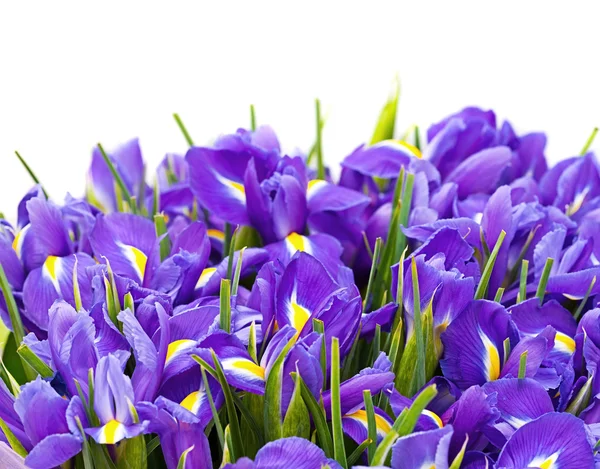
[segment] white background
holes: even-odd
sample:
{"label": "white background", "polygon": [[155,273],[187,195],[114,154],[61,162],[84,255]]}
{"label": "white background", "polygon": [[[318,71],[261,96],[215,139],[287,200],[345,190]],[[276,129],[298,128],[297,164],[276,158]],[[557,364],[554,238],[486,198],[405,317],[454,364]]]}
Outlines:
{"label": "white background", "polygon": [[600,3],[571,1],[433,2],[302,2],[189,2],[16,2],[0,1],[0,210],[14,220],[17,202],[31,183],[14,156],[14,149],[22,153],[55,199],[61,200],[67,190],[81,196],[91,148],[99,141],[109,148],[135,135],[141,138],[143,152],[152,169],[167,151],[185,151],[186,145],[171,116],[179,111],[197,143],[206,143],[218,135],[249,124],[248,104],[255,103],[259,123],[272,123],[286,149],[309,147],[314,140],[314,97],[320,97],[328,117],[324,135],[325,158],[337,162],[371,135],[378,112],[386,99],[394,74],[399,73],[403,87],[398,122],[401,129],[413,123],[425,126],[469,104],[495,109],[500,119],[508,117],[520,131],[545,130],[549,135],[548,158],[552,161],[578,153],[594,126],[600,125]]}

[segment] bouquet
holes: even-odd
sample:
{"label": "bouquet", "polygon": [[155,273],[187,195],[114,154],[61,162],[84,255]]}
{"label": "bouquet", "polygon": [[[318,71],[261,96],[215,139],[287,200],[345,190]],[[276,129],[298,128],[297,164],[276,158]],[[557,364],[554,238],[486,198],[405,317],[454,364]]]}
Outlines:
{"label": "bouquet", "polygon": [[143,469],[150,468],[306,469],[366,467],[422,468],[598,468],[597,448],[600,435],[600,308],[600,167],[590,149],[594,133],[579,154],[547,167],[544,133],[517,134],[509,122],[498,124],[494,113],[470,106],[422,131],[415,126],[398,139],[394,128],[398,95],[394,93],[384,107],[370,143],[357,146],[333,175],[322,154],[323,120],[317,100],[316,141],[308,153],[283,152],[271,127],[257,126],[253,107],[251,129],[221,136],[209,146],[196,145],[178,115],[174,115],[190,147],[185,155],[168,154],[149,178],[137,139],[108,152],[100,144],[93,150],[84,197],[67,196],[62,203],[52,198],[21,158],[36,183],[18,205],[16,224],[0,218],[0,301],[2,357],[0,369],[0,466],[7,468]]}

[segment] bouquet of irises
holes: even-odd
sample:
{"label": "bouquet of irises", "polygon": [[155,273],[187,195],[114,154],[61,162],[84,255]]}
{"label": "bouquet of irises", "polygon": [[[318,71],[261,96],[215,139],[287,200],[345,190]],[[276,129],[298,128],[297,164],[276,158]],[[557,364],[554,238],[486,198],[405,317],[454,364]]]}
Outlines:
{"label": "bouquet of irises", "polygon": [[283,152],[272,128],[257,125],[253,109],[251,128],[224,135],[206,147],[196,145],[178,115],[174,115],[190,147],[185,155],[168,154],[149,178],[137,139],[109,152],[100,145],[93,149],[84,198],[67,196],[63,203],[51,198],[24,161],[36,184],[19,203],[16,224],[0,218],[0,314],[3,322],[0,376],[0,465],[4,468],[223,468],[236,469],[391,467],[395,469],[464,468],[591,468],[599,466],[600,412],[600,281],[600,167],[590,149],[594,133],[578,155],[547,167],[544,133],[517,134],[508,121],[498,126],[494,112],[469,107],[429,127],[424,135],[415,126],[399,138],[394,129],[398,96],[395,92],[383,108],[371,142],[359,146],[341,162],[341,173],[325,166],[321,139],[324,123],[317,100],[316,141],[308,152]]}

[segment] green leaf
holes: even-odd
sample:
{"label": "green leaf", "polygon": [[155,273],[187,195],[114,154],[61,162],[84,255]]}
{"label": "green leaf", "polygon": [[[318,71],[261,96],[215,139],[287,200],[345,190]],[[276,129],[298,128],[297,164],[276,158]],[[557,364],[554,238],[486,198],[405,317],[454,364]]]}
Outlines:
{"label": "green leaf", "polygon": [[370,390],[366,389],[367,390],[363,390],[363,398],[365,406],[365,411],[367,415],[368,436],[367,440],[371,443],[368,444],[368,460],[371,464],[377,447],[377,435],[376,416]]}
{"label": "green leaf", "polygon": [[48,194],[33,171],[18,151],[15,151],[15,154],[34,182],[36,184],[40,186],[43,193],[46,199],[50,199],[49,198]]}
{"label": "green leaf", "polygon": [[536,292],[536,295],[539,300],[539,303],[542,305],[545,294],[546,288],[549,278],[554,261],[554,258],[547,258]]}
{"label": "green leaf", "polygon": [[123,180],[121,176],[100,143],[98,143],[97,146],[101,154],[113,177],[117,187],[118,187],[118,191],[127,203],[130,209],[135,213],[136,205]]}
{"label": "green leaf", "polygon": [[[399,222],[401,226],[405,227],[408,225],[408,221],[412,200],[414,181],[414,174],[410,173],[406,173],[406,180],[403,189],[402,197],[400,205],[400,215]],[[406,238],[401,229],[398,228],[392,265],[396,263],[404,249],[406,245]]]}
{"label": "green leaf", "polygon": [[245,446],[246,456],[253,459],[258,451],[264,444],[264,424],[263,420],[264,410],[264,399],[262,395],[249,393],[245,393],[243,397],[243,402],[245,410],[242,413],[241,429],[242,433],[245,437]]}
{"label": "green leaf", "polygon": [[17,350],[17,352],[22,359],[34,370],[43,378],[50,378],[54,375],[54,371],[31,350],[26,344],[22,344]]}
{"label": "green leaf", "polygon": [[146,450],[148,457],[156,449],[160,446],[160,438],[157,436],[150,440],[146,446]]}
{"label": "green leaf", "polygon": [[370,143],[372,145],[381,141],[394,138],[396,117],[400,93],[400,83],[398,77],[396,77],[391,93],[381,112]]}
{"label": "green leaf", "polygon": [[326,341],[324,335],[324,322],[318,319],[313,318],[312,322],[313,326],[313,331],[323,336],[321,341],[320,354],[320,361],[323,378],[323,389],[327,388],[326,387],[327,379],[327,362],[326,345]]}
{"label": "green leaf", "polygon": [[220,325],[221,329],[230,334],[231,328],[231,298],[230,281],[227,279],[221,279],[220,290]]}
{"label": "green leaf", "polygon": [[370,298],[373,288],[373,284],[375,277],[380,258],[382,243],[381,237],[378,237],[375,242],[374,250],[372,258],[372,263],[370,272],[366,292],[363,301],[363,311],[366,312],[369,305]]}
{"label": "green leaf", "polygon": [[414,302],[413,306],[414,314],[414,335],[416,339],[416,364],[417,364],[414,376],[415,376],[415,388],[420,389],[424,386],[426,381],[425,358],[425,350],[420,302],[420,296],[418,276],[416,261],[414,257],[411,260],[411,269],[413,289],[413,296]]}
{"label": "green leaf", "polygon": [[236,462],[233,456],[232,447],[233,446],[231,436],[230,426],[228,425],[225,429],[224,433],[225,443],[223,450],[222,462],[220,468],[228,464]]}
{"label": "green leaf", "polygon": [[78,312],[82,310],[82,301],[77,272],[78,272],[78,259],[76,254],[75,259],[73,270],[72,279],[73,283],[73,287],[75,306],[75,310]]}
{"label": "green leaf", "polygon": [[256,326],[253,320],[249,329],[248,350],[249,354],[253,360],[253,361],[258,362],[257,347]]}
{"label": "green leaf", "polygon": [[288,342],[277,357],[272,366],[266,379],[264,398],[264,416],[265,440],[272,441],[281,438],[283,433],[283,429],[281,419],[281,397],[284,361],[289,351],[296,341],[296,337],[292,337]]}
{"label": "green leaf", "polygon": [[284,438],[296,436],[306,439],[310,438],[311,423],[308,410],[302,398],[301,391],[300,382],[297,380],[294,385],[294,388],[290,403],[283,422],[282,434]]}
{"label": "green leaf", "polygon": [[342,421],[340,387],[340,368],[339,345],[339,339],[336,337],[332,337],[331,342],[331,410],[332,427],[334,451],[334,457],[343,468],[347,468]]}
{"label": "green leaf", "polygon": [[20,385],[16,379],[6,367],[2,359],[0,359],[0,376],[6,385],[11,391],[11,392],[16,398],[20,393]]}
{"label": "green leaf", "polygon": [[475,299],[484,299],[487,295],[487,290],[490,278],[493,271],[493,268],[500,249],[506,235],[506,231],[502,230],[494,247],[487,261],[481,277],[480,282],[476,291],[475,295]]}
{"label": "green leaf", "polygon": [[9,339],[11,332],[4,324],[3,321],[0,321],[0,358],[3,354],[3,352],[6,345]]}
{"label": "green leaf", "polygon": [[147,469],[147,456],[146,445],[143,434],[136,437],[124,440],[118,445],[116,450],[117,456],[117,461],[116,465],[117,469]]}
{"label": "green leaf", "polygon": [[251,103],[250,108],[250,114],[251,130],[254,131],[255,131],[257,127],[256,124],[256,117],[254,104],[253,106]]}
{"label": "green leaf", "polygon": [[224,435],[222,425],[220,421],[219,415],[211,392],[208,380],[205,369],[201,365],[201,372],[204,388],[211,411],[211,414],[214,422],[221,448],[223,449],[224,445]]}
{"label": "green leaf", "polygon": [[322,143],[322,128],[323,130],[321,115],[320,100],[315,98],[316,124],[316,141],[315,146],[317,161],[317,179],[324,180],[326,176],[323,156]]}
{"label": "green leaf", "polygon": [[84,431],[83,426],[79,417],[79,416],[75,415],[74,417],[83,441],[82,444],[82,456],[84,465],[84,469],[94,469],[94,464],[90,446],[89,443],[88,438]]}
{"label": "green leaf", "polygon": [[596,276],[594,276],[588,288],[584,297],[581,301],[577,309],[574,313],[574,316],[575,320],[578,320],[586,304],[597,279]]}
{"label": "green leaf", "polygon": [[237,296],[239,284],[240,280],[241,270],[243,260],[243,256],[246,249],[244,246],[239,252],[238,262],[237,262],[234,274],[231,290],[231,296]]}
{"label": "green leaf", "polygon": [[192,446],[183,451],[180,457],[177,467],[177,469],[185,469],[188,454],[194,449],[194,445],[192,445]]}
{"label": "green leaf", "polygon": [[319,404],[308,387],[306,385],[299,374],[296,372],[292,372],[291,376],[294,381],[300,382],[301,395],[312,417],[315,427],[319,445],[323,450],[328,458],[332,458],[334,453],[333,450],[332,436],[325,417],[325,412],[321,404]]}
{"label": "green leaf", "polygon": [[592,394],[592,388],[593,376],[590,376],[574,398],[573,398],[565,411],[566,412],[571,414],[577,416],[587,407],[590,401]]}
{"label": "green leaf", "polygon": [[494,302],[501,303],[503,295],[505,291],[505,288],[501,287],[499,287],[494,298]]}
{"label": "green leaf", "polygon": [[[238,417],[230,386],[227,382],[224,371],[213,349],[211,353],[215,368],[214,369],[217,378],[222,388],[225,400],[225,404],[229,421],[228,427],[230,428],[232,444],[229,449],[231,453],[232,461],[234,462],[240,457],[244,455],[244,449]],[[209,366],[199,357],[194,354],[193,359],[199,362],[209,371]]]}
{"label": "green leaf", "polygon": [[598,127],[595,127],[592,132],[585,144],[580,153],[580,156],[584,156],[588,151],[592,144],[599,130]]}
{"label": "green leaf", "polygon": [[517,297],[517,303],[524,301],[526,301],[527,297],[527,283],[528,273],[529,261],[525,259],[522,260],[519,286],[519,293]]}
{"label": "green leaf", "polygon": [[10,446],[16,453],[22,457],[26,457],[28,453],[20,442],[16,437],[2,418],[0,418],[0,428],[4,434]]}
{"label": "green leaf", "polygon": [[520,356],[519,365],[518,376],[519,380],[525,378],[526,374],[526,369],[528,352],[526,349]]}
{"label": "green leaf", "polygon": [[409,408],[403,411],[393,424],[392,428],[384,438],[377,448],[375,455],[371,464],[373,466],[380,466],[385,464],[392,446],[398,438],[409,434],[413,431],[418,419],[425,408],[437,394],[437,390],[435,385],[430,385],[421,392],[415,399]]}
{"label": "green leaf", "polygon": [[193,141],[184,124],[180,117],[177,113],[174,113],[173,116],[188,145],[189,147],[193,147],[194,145]]}
{"label": "green leaf", "polygon": [[17,344],[21,344],[24,336],[24,329],[18,309],[12,291],[12,289],[9,283],[2,265],[0,263],[0,285],[8,311],[15,340]]}
{"label": "green leaf", "polygon": [[459,452],[455,457],[449,468],[450,469],[459,469],[462,463],[466,450],[466,449],[469,439],[468,435],[465,435],[465,440]]}
{"label": "green leaf", "polygon": [[160,258],[161,262],[165,260],[171,253],[172,244],[168,234],[165,218],[164,214],[160,213],[156,213],[153,218],[154,219],[155,231],[157,238],[164,236],[160,241],[159,246]]}
{"label": "green leaf", "polygon": [[373,442],[374,441],[369,438],[368,438],[362,442],[350,455],[347,460],[347,462],[349,467],[353,466],[359,459],[360,457],[368,446],[370,446]]}
{"label": "green leaf", "polygon": [[16,383],[20,385],[32,380],[37,376],[36,372],[17,354],[17,345],[14,334],[10,335],[5,347],[3,354],[2,361],[7,374],[11,375],[14,379]]}

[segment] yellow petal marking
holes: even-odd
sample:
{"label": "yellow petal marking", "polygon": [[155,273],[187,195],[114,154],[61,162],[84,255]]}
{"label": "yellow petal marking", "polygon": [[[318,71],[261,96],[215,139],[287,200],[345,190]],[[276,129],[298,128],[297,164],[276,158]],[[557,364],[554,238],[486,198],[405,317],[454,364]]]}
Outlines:
{"label": "yellow petal marking", "polygon": [[200,275],[200,276],[196,284],[195,289],[198,289],[203,287],[206,285],[213,274],[217,269],[215,267],[211,267],[209,268],[205,268]]}
{"label": "yellow petal marking", "polygon": [[487,381],[493,381],[499,378],[500,372],[500,359],[498,350],[488,337],[481,330],[479,334],[485,348],[485,355],[484,359],[486,367]]}
{"label": "yellow petal marking", "polygon": [[207,231],[207,235],[212,238],[222,241],[224,241],[224,232],[216,229],[208,229]]}
{"label": "yellow petal marking", "polygon": [[236,360],[231,362],[230,364],[232,367],[247,371],[260,378],[264,380],[265,376],[265,372],[264,368],[260,366],[249,360],[239,359],[241,360]]}
{"label": "yellow petal marking", "polygon": [[130,263],[135,269],[139,276],[141,280],[143,280],[147,262],[147,258],[146,254],[139,249],[133,246],[125,244],[121,244],[122,249]]}
{"label": "yellow petal marking", "polygon": [[[376,427],[379,433],[386,435],[391,429],[391,425],[383,417],[376,413],[375,415]],[[366,425],[368,423],[368,419],[367,414],[365,410],[358,410],[353,413],[345,416],[358,420]]]}
{"label": "yellow petal marking", "polygon": [[422,411],[422,414],[432,419],[438,425],[441,429],[444,425],[441,419],[436,413],[431,411],[427,409],[426,409]]}
{"label": "yellow petal marking", "polygon": [[200,401],[200,397],[204,394],[199,391],[194,391],[181,401],[180,405],[191,412],[196,413],[198,409]]}
{"label": "yellow petal marking", "polygon": [[113,419],[105,424],[102,430],[100,438],[100,444],[113,444],[122,439],[122,435],[119,434],[119,430],[122,430],[122,424],[116,420]]}
{"label": "yellow petal marking", "polygon": [[301,331],[304,326],[310,317],[310,312],[305,308],[300,305],[292,300],[291,305],[293,315],[292,316],[292,325],[297,331]]}
{"label": "yellow petal marking", "polygon": [[58,282],[57,276],[57,270],[60,269],[61,262],[61,258],[54,256],[48,256],[43,266],[43,272],[49,277],[53,284],[57,292],[60,292],[60,286]]}
{"label": "yellow petal marking", "polygon": [[531,467],[537,467],[541,469],[558,469],[558,465],[555,464],[559,456],[559,452],[558,451],[547,457],[538,457],[534,458],[528,466]]}
{"label": "yellow petal marking", "polygon": [[576,346],[574,339],[567,335],[561,332],[557,332],[555,336],[555,347],[560,350],[567,352],[571,354],[574,353]]}
{"label": "yellow petal marking", "polygon": [[197,343],[193,340],[187,339],[182,339],[171,342],[168,346],[166,357],[165,364],[169,362],[173,357],[184,349],[189,348]]}
{"label": "yellow petal marking", "polygon": [[298,251],[311,253],[310,246],[308,240],[304,236],[297,233],[293,232],[286,237],[286,244],[291,255]]}

